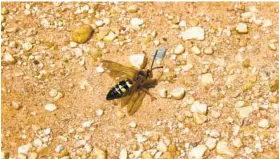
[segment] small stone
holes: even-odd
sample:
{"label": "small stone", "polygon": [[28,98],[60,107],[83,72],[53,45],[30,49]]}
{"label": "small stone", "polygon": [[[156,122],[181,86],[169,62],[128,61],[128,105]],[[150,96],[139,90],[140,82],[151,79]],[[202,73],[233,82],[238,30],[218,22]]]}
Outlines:
{"label": "small stone", "polygon": [[144,151],[141,156],[142,158],[143,159],[153,159],[153,157],[151,153],[147,151]]}
{"label": "small stone", "polygon": [[200,49],[196,46],[194,46],[191,48],[191,52],[198,55],[199,54],[201,53]]}
{"label": "small stone", "polygon": [[69,156],[69,152],[65,149],[63,149],[58,155],[59,158],[62,159],[64,157],[65,157]]}
{"label": "small stone", "polygon": [[263,20],[262,28],[263,27],[269,27],[273,25],[273,21],[271,20]]}
{"label": "small stone", "polygon": [[102,66],[98,66],[97,68],[96,66],[96,71],[99,73],[101,73],[105,71],[103,67]]}
{"label": "small stone", "polygon": [[160,43],[160,41],[158,40],[154,40],[153,42],[155,46],[158,46]]}
{"label": "small stone", "polygon": [[49,111],[50,112],[55,111],[57,108],[55,104],[46,104],[45,106],[45,110]]}
{"label": "small stone", "polygon": [[163,88],[161,88],[160,90],[159,88],[159,92],[158,90],[160,97],[165,98],[166,98],[168,93],[167,89]]}
{"label": "small stone", "polygon": [[110,42],[117,38],[117,36],[114,32],[110,31],[108,35],[107,34],[104,38],[103,37],[104,41]]}
{"label": "small stone", "polygon": [[194,122],[197,124],[202,124],[206,122],[207,120],[207,116],[203,114],[195,113],[193,115]]}
{"label": "small stone", "polygon": [[127,125],[129,125],[129,127],[134,128],[136,128],[137,124],[135,122],[131,122]]}
{"label": "small stone", "polygon": [[207,105],[206,104],[202,104],[198,101],[195,101],[191,106],[191,112],[195,113],[206,114],[207,112]]}
{"label": "small stone", "polygon": [[32,147],[32,145],[30,144],[25,144],[27,145],[23,145],[19,147],[18,148],[18,153],[22,154],[26,154],[27,155],[29,151]]}
{"label": "small stone", "polygon": [[94,31],[92,27],[89,25],[83,25],[81,26],[80,26],[76,28],[72,31],[72,40],[75,42],[80,44],[83,43],[87,42],[91,37]]}
{"label": "small stone", "polygon": [[11,104],[14,109],[19,110],[22,106],[20,102],[16,101],[12,101]]}
{"label": "small stone", "polygon": [[138,69],[140,69],[144,68],[147,62],[145,54],[134,54],[129,56],[129,60],[130,64]]}
{"label": "small stone", "polygon": [[97,27],[100,27],[104,25],[104,22],[101,20],[97,20],[95,23]]}
{"label": "small stone", "polygon": [[28,159],[37,159],[38,158],[38,154],[36,152],[32,152],[28,155]]}
{"label": "small stone", "polygon": [[125,117],[125,113],[121,111],[117,111],[116,114],[117,118],[122,119]]}
{"label": "small stone", "polygon": [[28,42],[24,43],[22,45],[23,50],[26,51],[30,51],[33,47],[32,43]]}
{"label": "small stone", "polygon": [[258,126],[262,128],[267,129],[270,127],[269,121],[267,119],[263,119],[259,121]]}
{"label": "small stone", "polygon": [[179,44],[179,46],[178,44],[174,50],[174,54],[178,55],[184,53],[185,49],[183,45],[181,44]]}
{"label": "small stone", "polygon": [[53,97],[57,96],[58,92],[56,89],[51,89],[49,93],[50,96]]}
{"label": "small stone", "polygon": [[96,112],[97,117],[98,116],[102,116],[104,112],[102,109],[97,109]]}
{"label": "small stone", "polygon": [[130,22],[132,24],[130,25],[140,26],[145,22],[141,19],[139,18],[132,18]]}
{"label": "small stone", "polygon": [[204,40],[204,37],[205,33],[203,28],[199,27],[193,27],[189,28],[183,32],[180,33],[179,36],[181,38],[184,40],[194,39],[199,40]]}
{"label": "small stone", "polygon": [[64,95],[60,92],[58,92],[58,94],[53,98],[55,102],[56,101],[62,98],[63,96]]}
{"label": "small stone", "polygon": [[19,153],[19,155],[18,153],[16,159],[27,159],[27,156],[24,154]]}
{"label": "small stone", "polygon": [[120,159],[128,159],[128,153],[126,149],[121,149],[120,154]]}
{"label": "small stone", "polygon": [[205,154],[205,153],[207,149],[208,148],[204,145],[199,145],[195,147],[189,152],[189,158],[194,159],[202,159],[204,154]]}
{"label": "small stone", "polygon": [[246,23],[239,23],[236,28],[237,32],[241,34],[244,34],[248,33],[248,27]]}
{"label": "small stone", "polygon": [[213,51],[212,47],[206,47],[206,49],[205,47],[203,51],[205,53],[203,54],[212,55],[214,51]]}
{"label": "small stone", "polygon": [[216,147],[217,141],[215,138],[208,138],[205,143],[205,144],[208,148],[210,150],[214,149]]}
{"label": "small stone", "polygon": [[230,149],[227,142],[225,141],[221,141],[223,140],[219,141],[218,142],[216,148],[217,153],[221,155],[227,155],[233,157],[234,157],[234,153],[232,149]]}
{"label": "small stone", "polygon": [[269,43],[268,45],[271,50],[276,51],[277,49],[276,45],[273,43]]}
{"label": "small stone", "polygon": [[82,127],[85,128],[90,128],[91,126],[94,122],[93,120],[87,120],[89,121],[85,121],[81,123]]}
{"label": "small stone", "polygon": [[201,79],[201,84],[204,86],[208,86],[214,83],[214,81],[211,73],[205,73],[207,74],[202,74]]}
{"label": "small stone", "polygon": [[71,48],[74,48],[78,46],[79,45],[75,42],[70,42],[69,45]]}
{"label": "small stone", "polygon": [[237,138],[233,140],[232,143],[233,146],[239,148],[242,146],[242,142],[240,138]]}
{"label": "small stone", "polygon": [[99,147],[95,147],[94,151],[94,155],[96,155],[96,159],[107,159],[107,151]]}
{"label": "small stone", "polygon": [[186,21],[185,20],[181,20],[178,25],[181,27],[186,27]]}
{"label": "small stone", "polygon": [[240,113],[238,114],[240,118],[248,118],[253,111],[253,107],[251,106],[247,106],[245,107],[237,108],[237,111]]}
{"label": "small stone", "polygon": [[8,64],[15,64],[16,62],[15,58],[13,57],[14,56],[9,53],[4,53],[3,58],[3,63]]}
{"label": "small stone", "polygon": [[166,152],[167,150],[167,145],[162,141],[160,141],[157,146],[157,149],[161,152]]}
{"label": "small stone", "polygon": [[179,100],[183,99],[185,95],[185,89],[183,88],[175,88],[177,89],[173,89],[170,93],[174,99]]}
{"label": "small stone", "polygon": [[58,153],[60,153],[63,149],[64,151],[64,146],[60,144],[61,145],[57,145],[55,149],[55,152]]}
{"label": "small stone", "polygon": [[241,17],[247,19],[251,18],[253,15],[253,13],[251,12],[245,12],[241,14]]}
{"label": "small stone", "polygon": [[132,5],[127,8],[127,12],[132,13],[136,13],[139,9],[136,5]]}
{"label": "small stone", "polygon": [[245,106],[245,101],[237,101],[235,105],[236,108],[239,108]]}

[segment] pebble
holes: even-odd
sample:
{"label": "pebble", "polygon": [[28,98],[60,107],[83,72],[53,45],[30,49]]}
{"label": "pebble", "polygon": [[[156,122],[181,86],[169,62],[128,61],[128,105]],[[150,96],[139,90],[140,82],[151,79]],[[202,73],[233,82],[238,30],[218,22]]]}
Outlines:
{"label": "pebble", "polygon": [[8,14],[9,12],[9,11],[6,7],[2,7],[4,8],[1,8],[1,14],[4,15]]}
{"label": "pebble", "polygon": [[165,98],[166,98],[168,93],[167,89],[164,88],[160,88],[158,92],[159,92],[160,97]]}
{"label": "pebble", "polygon": [[234,153],[232,149],[230,149],[227,142],[222,140],[220,141],[218,141],[216,148],[217,153],[221,155],[227,155],[229,156],[234,157]]}
{"label": "pebble", "polygon": [[161,152],[166,152],[167,150],[167,145],[162,141],[160,141],[157,146],[157,149]]}
{"label": "pebble", "polygon": [[207,105],[206,104],[202,104],[198,101],[195,101],[191,106],[191,112],[195,113],[206,114],[207,112]]}
{"label": "pebble", "polygon": [[29,151],[32,147],[32,145],[30,144],[25,144],[27,145],[23,145],[19,147],[18,148],[18,153],[22,154],[26,154],[27,155]]}
{"label": "pebble", "polygon": [[120,154],[120,159],[128,159],[128,153],[126,149],[121,149]]}
{"label": "pebble", "polygon": [[185,20],[181,20],[178,25],[181,27],[186,27],[186,21]]}
{"label": "pebble", "polygon": [[185,49],[183,45],[181,44],[180,44],[176,46],[174,50],[174,54],[179,55],[183,53],[184,53]]}
{"label": "pebble", "polygon": [[204,48],[203,52],[205,53],[203,54],[211,55],[215,52],[213,51],[212,47],[206,47],[207,48]]}
{"label": "pebble", "polygon": [[207,149],[208,148],[204,145],[199,145],[195,147],[189,152],[189,158],[194,159],[202,159],[204,154],[205,154],[205,153]]}
{"label": "pebble", "polygon": [[16,101],[12,101],[11,104],[14,109],[19,110],[22,106],[20,102]]}
{"label": "pebble", "polygon": [[71,48],[74,48],[78,46],[79,45],[75,42],[70,42],[69,45]]}
{"label": "pebble", "polygon": [[49,111],[50,112],[55,111],[57,108],[55,104],[46,104],[45,106],[45,110]]}
{"label": "pebble", "polygon": [[205,73],[207,74],[202,74],[201,79],[201,84],[204,86],[208,86],[214,83],[214,81],[211,73]]}
{"label": "pebble", "polygon": [[49,95],[52,97],[54,97],[58,95],[58,91],[56,89],[52,89],[49,91]]}
{"label": "pebble", "polygon": [[117,35],[113,32],[111,31],[107,34],[109,35],[107,35],[102,39],[105,41],[110,42],[117,38]]}
{"label": "pebble", "polygon": [[103,73],[105,71],[103,67],[102,66],[98,66],[97,68],[96,66],[96,71],[99,73]]}
{"label": "pebble", "polygon": [[97,27],[100,27],[104,25],[104,22],[101,20],[97,20],[95,23]]}
{"label": "pebble", "polygon": [[28,159],[37,159],[38,158],[38,154],[36,152],[32,152],[28,155]]}
{"label": "pebble", "polygon": [[184,40],[194,39],[199,40],[204,40],[204,38],[205,32],[203,28],[199,27],[193,27],[189,28],[183,32],[180,33],[179,36],[181,38]]}
{"label": "pebble", "polygon": [[16,159],[27,159],[27,156],[24,154],[19,153],[19,155],[18,153]]}
{"label": "pebble", "polygon": [[253,111],[253,107],[251,106],[244,106],[246,107],[236,108],[239,114],[238,114],[240,118],[248,118]]}
{"label": "pebble", "polygon": [[177,89],[173,89],[170,93],[174,99],[179,100],[183,99],[185,95],[185,89],[183,88],[175,88]]}
{"label": "pebble", "polygon": [[60,92],[58,92],[58,94],[53,98],[55,102],[56,101],[62,98],[63,96],[64,95]]}
{"label": "pebble", "polygon": [[4,53],[3,59],[4,63],[9,64],[15,64],[16,62],[16,61],[12,54],[8,53]]}
{"label": "pebble", "polygon": [[207,120],[207,116],[203,114],[195,113],[193,115],[194,122],[197,124],[202,124],[206,122]]}
{"label": "pebble", "polygon": [[28,42],[26,42],[22,44],[22,47],[24,51],[30,51],[33,47],[32,43]]}
{"label": "pebble", "polygon": [[194,46],[191,48],[191,52],[198,55],[199,54],[201,53],[200,49],[196,46]]}
{"label": "pebble", "polygon": [[205,144],[208,148],[210,150],[214,149],[216,147],[217,141],[215,138],[208,138],[205,143]]}
{"label": "pebble", "polygon": [[97,109],[96,112],[97,117],[98,116],[102,116],[104,112],[102,109]]}
{"label": "pebble", "polygon": [[91,125],[95,122],[92,120],[87,120],[89,121],[85,121],[81,123],[81,124],[83,128],[87,128],[91,127]]}
{"label": "pebble", "polygon": [[139,8],[135,5],[132,5],[127,8],[127,12],[131,13],[135,13],[138,12]]}
{"label": "pebble", "polygon": [[263,20],[262,28],[263,27],[269,27],[273,25],[273,21],[271,20]]}
{"label": "pebble", "polygon": [[99,147],[95,147],[94,150],[94,154],[96,155],[96,159],[106,159],[107,157],[107,151]]}
{"label": "pebble", "polygon": [[72,40],[77,43],[79,44],[87,42],[91,37],[94,31],[92,27],[89,25],[84,25],[80,26],[76,28],[72,31]]}
{"label": "pebble", "polygon": [[132,18],[130,22],[132,24],[130,25],[141,26],[144,22],[145,21],[139,18]]}
{"label": "pebble", "polygon": [[242,146],[242,142],[240,138],[237,138],[233,140],[232,143],[233,146],[239,148]]}
{"label": "pebble", "polygon": [[64,151],[64,146],[60,144],[61,145],[57,145],[55,149],[55,152],[58,153],[60,153],[63,149]]}
{"label": "pebble", "polygon": [[261,128],[268,129],[270,126],[269,121],[267,119],[263,119],[258,122],[258,126]]}
{"label": "pebble", "polygon": [[130,122],[128,125],[130,126],[128,127],[135,128],[137,127],[137,124],[134,122]]}
{"label": "pebble", "polygon": [[271,50],[276,51],[277,49],[276,45],[273,43],[269,43],[268,45]]}
{"label": "pebble", "polygon": [[125,113],[119,110],[116,112],[116,114],[117,118],[122,119],[125,117]]}
{"label": "pebble", "polygon": [[239,23],[236,28],[236,29],[238,33],[243,34],[248,33],[248,27],[246,23]]}
{"label": "pebble", "polygon": [[129,56],[129,60],[130,64],[138,69],[140,69],[144,68],[147,63],[146,56],[145,54],[134,54]]}

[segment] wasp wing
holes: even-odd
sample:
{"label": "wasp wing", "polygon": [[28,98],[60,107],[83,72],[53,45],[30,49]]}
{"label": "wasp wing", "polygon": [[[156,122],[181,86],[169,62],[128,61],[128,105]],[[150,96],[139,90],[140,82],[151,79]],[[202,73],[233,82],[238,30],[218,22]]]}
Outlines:
{"label": "wasp wing", "polygon": [[125,79],[129,79],[134,80],[135,77],[138,72],[138,70],[134,69],[135,68],[125,66],[115,62],[107,60],[102,60],[103,66],[108,69],[110,70],[109,76],[110,75],[112,78],[117,79],[115,78]]}
{"label": "wasp wing", "polygon": [[129,115],[133,115],[139,108],[141,105],[146,94],[147,93],[141,90],[138,91],[133,94],[132,95],[130,99],[128,104],[127,105],[127,110]]}
{"label": "wasp wing", "polygon": [[133,94],[130,94],[122,98],[121,99],[120,104],[121,108],[122,108],[129,103],[130,100]]}

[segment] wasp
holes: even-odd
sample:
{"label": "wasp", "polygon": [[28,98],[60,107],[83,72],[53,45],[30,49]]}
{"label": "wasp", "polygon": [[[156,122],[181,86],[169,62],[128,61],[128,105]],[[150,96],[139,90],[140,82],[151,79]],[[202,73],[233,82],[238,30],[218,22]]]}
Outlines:
{"label": "wasp", "polygon": [[138,109],[142,103],[144,98],[147,94],[151,96],[152,101],[156,98],[151,95],[148,91],[148,89],[153,87],[157,84],[157,80],[153,78],[152,70],[159,68],[163,68],[163,66],[153,67],[153,66],[158,50],[157,50],[154,56],[152,61],[151,68],[146,70],[139,70],[132,67],[125,66],[115,62],[106,60],[102,60],[103,67],[107,68],[109,71],[109,75],[113,78],[118,82],[108,93],[106,97],[106,100],[112,100],[121,98],[121,102],[120,103],[121,107],[127,106],[127,110],[129,115],[133,115]]}

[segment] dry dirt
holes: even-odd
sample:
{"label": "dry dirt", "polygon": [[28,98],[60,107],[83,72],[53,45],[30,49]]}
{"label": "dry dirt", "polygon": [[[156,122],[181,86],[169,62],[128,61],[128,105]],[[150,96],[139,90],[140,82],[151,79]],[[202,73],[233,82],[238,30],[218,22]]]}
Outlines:
{"label": "dry dirt", "polygon": [[[2,2],[1,7],[1,50],[2,74],[1,94],[2,158],[10,158],[56,158],[119,158],[123,159],[130,158],[198,158],[244,158],[279,159],[279,109],[278,98],[279,78],[278,74],[279,36],[279,3],[189,3],[165,3],[161,2],[147,3],[91,3],[83,2],[43,3],[36,2],[24,3]],[[151,54],[162,46],[168,50],[162,62],[165,74],[176,76],[160,83],[149,91],[158,99],[151,102],[150,96],[146,96],[139,110],[133,116],[128,116],[125,109],[118,106],[118,101],[105,101],[106,93],[116,84],[107,72],[97,72],[98,61],[92,61],[92,54],[101,53],[101,59],[111,60],[129,66],[129,55],[145,52],[148,59],[148,67],[151,62]],[[93,26],[94,32],[90,40],[83,44],[73,43],[71,35],[73,29],[78,27],[83,23]],[[182,40],[178,34],[192,27],[201,27],[205,33],[204,40]],[[99,39],[102,28],[110,28],[115,36],[113,41]],[[185,88],[185,96],[181,101],[171,97],[171,91],[177,88]],[[141,18],[144,24],[131,28],[130,22],[131,18]],[[182,44],[185,50],[179,55],[174,55],[174,51],[178,44]],[[235,29],[240,22],[249,27],[241,33]],[[159,92],[163,88],[168,90],[168,98],[160,97]],[[53,112],[45,109],[45,104],[55,104],[56,108]],[[197,46],[201,53],[190,48]],[[64,97],[56,96],[58,90]],[[211,50],[207,55],[205,49]]]}

